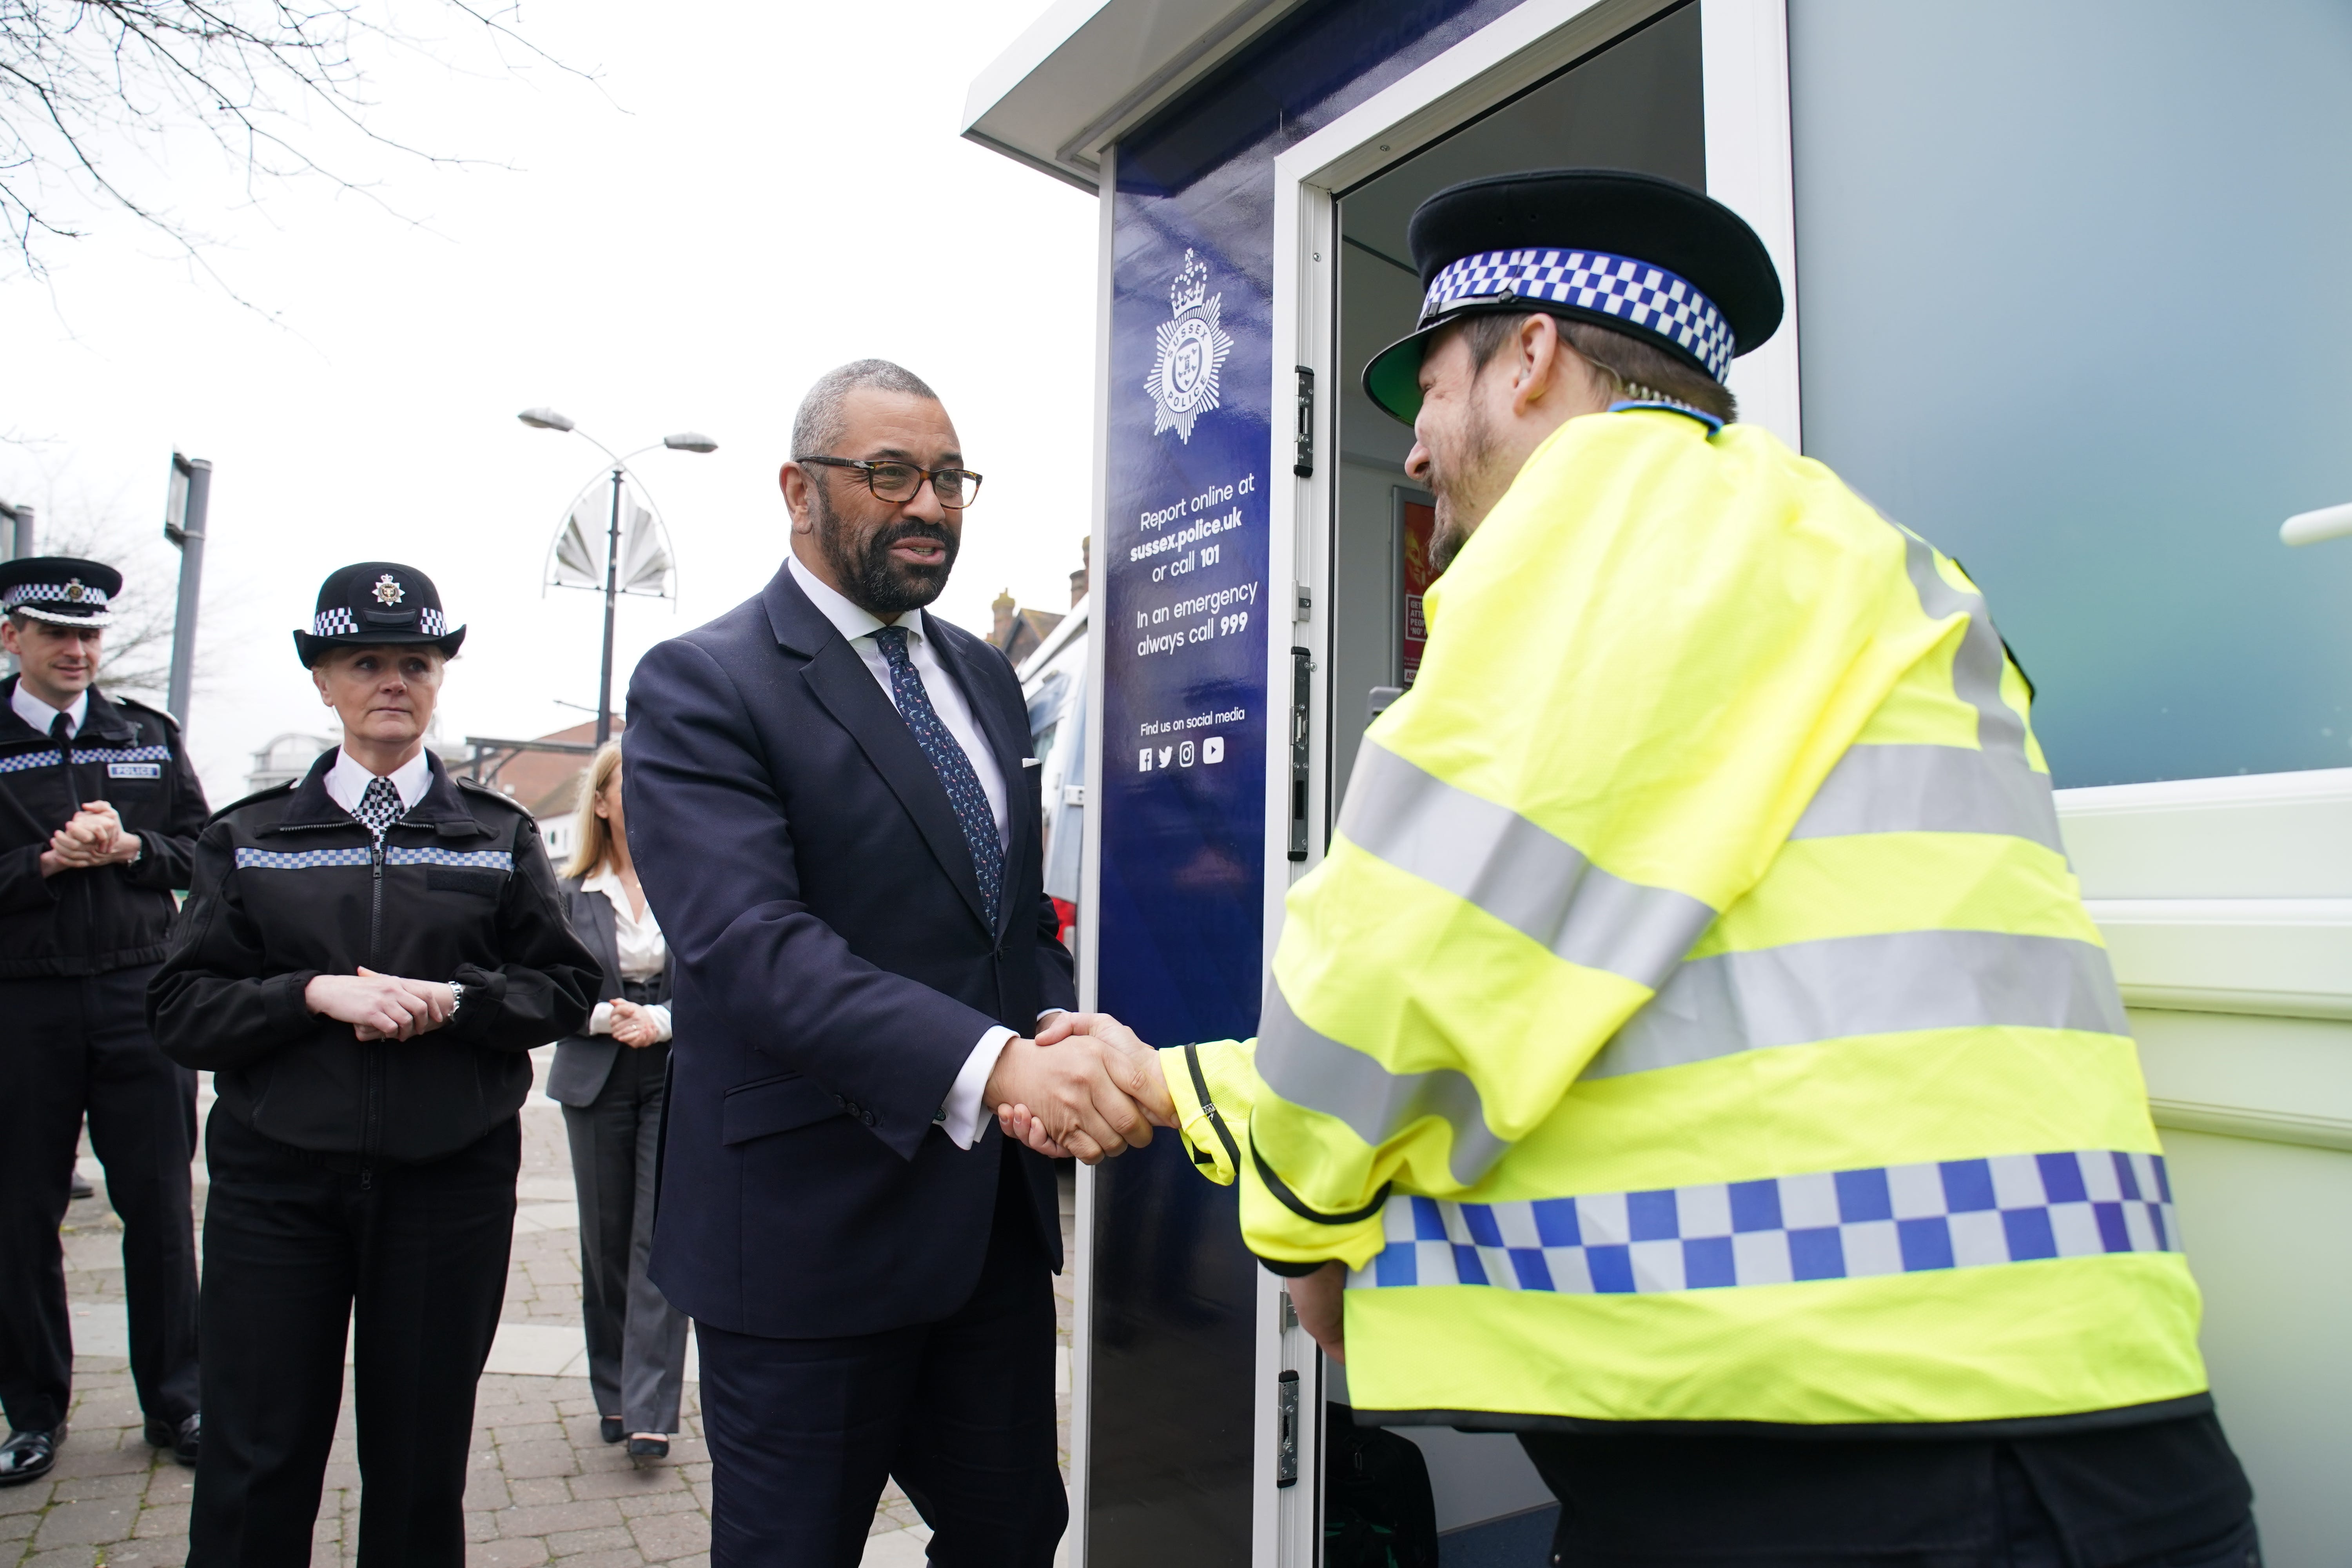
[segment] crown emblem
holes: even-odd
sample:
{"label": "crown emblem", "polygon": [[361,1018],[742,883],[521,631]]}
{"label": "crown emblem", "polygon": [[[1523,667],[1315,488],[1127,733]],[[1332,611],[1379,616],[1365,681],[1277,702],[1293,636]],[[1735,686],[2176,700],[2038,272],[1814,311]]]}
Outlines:
{"label": "crown emblem", "polygon": [[389,573],[379,577],[373,589],[373,596],[387,606],[394,605],[404,598],[404,591]]}
{"label": "crown emblem", "polygon": [[1145,386],[1155,405],[1154,435],[1173,428],[1187,445],[1199,415],[1219,407],[1221,367],[1233,348],[1233,339],[1221,327],[1222,295],[1208,294],[1210,269],[1190,248],[1170,290],[1171,320],[1157,328],[1155,361]]}
{"label": "crown emblem", "polygon": [[76,578],[68,580],[65,586],[66,598],[70,602],[79,602],[84,596],[85,592],[84,585]]}
{"label": "crown emblem", "polygon": [[1198,259],[1194,252],[1188,249],[1184,265],[1171,288],[1171,316],[1180,316],[1201,308],[1207,299],[1209,270],[1206,265]]}

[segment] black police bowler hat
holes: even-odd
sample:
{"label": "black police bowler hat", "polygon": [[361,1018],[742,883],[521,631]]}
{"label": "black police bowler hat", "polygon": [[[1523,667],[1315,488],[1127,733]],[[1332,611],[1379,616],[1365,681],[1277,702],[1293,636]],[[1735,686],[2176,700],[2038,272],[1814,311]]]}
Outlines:
{"label": "black police bowler hat", "polygon": [[448,626],[435,584],[421,571],[397,563],[372,562],[346,565],[329,575],[320,589],[311,628],[292,633],[304,667],[313,667],[333,647],[431,644],[447,657],[456,656],[465,637],[465,626]]}
{"label": "black police bowler hat", "polygon": [[1376,406],[1410,424],[1420,410],[1419,373],[1427,342],[1435,331],[1467,315],[1538,311],[1594,322],[1652,342],[1722,381],[1732,359],[1762,344],[1778,328],[1785,308],[1780,282],[1764,244],[1744,220],[1720,203],[1678,182],[1626,170],[1543,170],[1490,176],[1446,187],[1420,204],[1410,221],[1407,240],[1425,293],[1415,331],[1377,353],[1365,369],[1362,386]]}
{"label": "black police bowler hat", "polygon": [[102,628],[112,624],[111,605],[121,591],[121,573],[102,563],[64,556],[25,557],[0,564],[0,614],[20,615],[58,625]]}

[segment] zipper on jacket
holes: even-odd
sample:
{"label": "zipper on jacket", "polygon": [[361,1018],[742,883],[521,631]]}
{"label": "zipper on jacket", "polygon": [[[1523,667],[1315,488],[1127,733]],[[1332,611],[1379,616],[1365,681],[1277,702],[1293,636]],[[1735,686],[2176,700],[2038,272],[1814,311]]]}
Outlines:
{"label": "zipper on jacket", "polygon": [[[371,1163],[380,1151],[384,1045],[381,1040],[363,1043],[363,1079],[362,1161]],[[385,860],[384,841],[381,836],[374,837],[371,851],[372,891],[370,926],[367,948],[369,968],[380,970],[380,933]],[[369,1184],[369,1173],[363,1163],[361,1181],[363,1191]]]}

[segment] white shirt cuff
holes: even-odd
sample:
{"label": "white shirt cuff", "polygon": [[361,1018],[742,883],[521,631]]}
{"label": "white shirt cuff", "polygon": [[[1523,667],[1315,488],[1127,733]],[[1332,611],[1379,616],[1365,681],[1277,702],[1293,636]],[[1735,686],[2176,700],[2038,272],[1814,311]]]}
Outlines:
{"label": "white shirt cuff", "polygon": [[587,1032],[592,1035],[611,1035],[614,1013],[611,1002],[600,1002],[595,1004],[591,1016]]}
{"label": "white shirt cuff", "polygon": [[980,1137],[983,1118],[992,1114],[992,1109],[983,1103],[986,1084],[1004,1047],[1016,1037],[1014,1030],[1002,1026],[991,1028],[981,1037],[954,1081],[940,1114],[940,1125],[957,1148],[971,1149]]}
{"label": "white shirt cuff", "polygon": [[645,1011],[654,1021],[656,1031],[656,1043],[670,1042],[673,1037],[670,1006],[667,1004],[654,1004],[646,1005]]}

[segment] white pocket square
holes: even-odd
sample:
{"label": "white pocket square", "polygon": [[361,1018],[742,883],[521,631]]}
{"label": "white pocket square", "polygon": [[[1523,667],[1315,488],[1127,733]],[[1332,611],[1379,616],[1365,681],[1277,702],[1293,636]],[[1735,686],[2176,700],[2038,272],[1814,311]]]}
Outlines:
{"label": "white pocket square", "polygon": [[1032,757],[1021,759],[1021,766],[1024,769],[1030,769],[1041,766],[1041,759]]}

